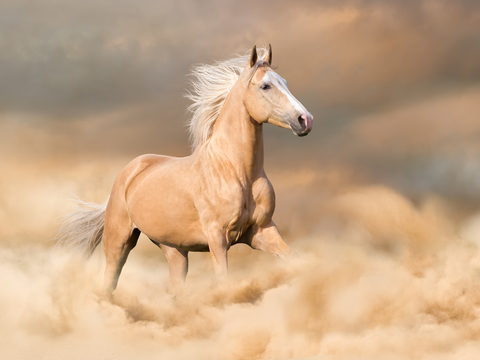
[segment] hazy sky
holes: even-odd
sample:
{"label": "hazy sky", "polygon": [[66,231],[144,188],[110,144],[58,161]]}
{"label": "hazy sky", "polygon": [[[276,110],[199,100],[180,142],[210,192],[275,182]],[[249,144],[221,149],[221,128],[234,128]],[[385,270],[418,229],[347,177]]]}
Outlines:
{"label": "hazy sky", "polygon": [[[289,166],[295,166],[302,159],[303,164],[321,167],[341,163],[399,187],[423,189],[432,185],[439,192],[450,185],[434,185],[428,178],[472,168],[468,179],[480,189],[479,143],[480,101],[480,1],[357,0],[343,1],[174,1],[48,0],[40,2],[4,0],[0,5],[0,149],[3,153],[45,157],[67,154],[78,156],[85,153],[134,156],[147,152],[187,155],[189,151],[185,129],[188,101],[181,97],[188,86],[188,70],[191,65],[225,58],[264,43],[272,43],[274,64],[287,81],[292,92],[314,116],[314,129],[308,137],[299,140],[286,130],[269,127],[266,131],[267,157],[273,164],[279,150],[289,156]],[[465,162],[467,152],[472,159]]]}

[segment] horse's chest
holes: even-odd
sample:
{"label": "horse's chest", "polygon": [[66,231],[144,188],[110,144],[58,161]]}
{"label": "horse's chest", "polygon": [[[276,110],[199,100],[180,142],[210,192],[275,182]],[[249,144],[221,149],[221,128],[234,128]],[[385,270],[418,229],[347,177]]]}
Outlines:
{"label": "horse's chest", "polygon": [[275,195],[272,187],[267,178],[262,178],[255,182],[252,186],[247,189],[243,189],[242,196],[237,196],[237,199],[242,199],[239,201],[230,203],[236,209],[231,212],[237,214],[231,218],[227,226],[227,233],[231,242],[235,242],[249,226],[256,224],[260,226],[270,222],[275,208]]}
{"label": "horse's chest", "polygon": [[228,239],[230,244],[236,242],[241,235],[248,227],[251,221],[250,211],[244,207],[239,210],[237,216],[233,217],[227,225],[225,231],[226,229],[226,235]]}

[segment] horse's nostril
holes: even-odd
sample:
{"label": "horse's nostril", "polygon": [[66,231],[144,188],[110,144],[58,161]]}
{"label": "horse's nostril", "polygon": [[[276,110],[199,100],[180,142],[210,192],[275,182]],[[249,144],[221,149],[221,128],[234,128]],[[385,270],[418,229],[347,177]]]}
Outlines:
{"label": "horse's nostril", "polygon": [[301,127],[304,128],[305,126],[305,119],[301,116],[299,116],[298,119],[298,121]]}

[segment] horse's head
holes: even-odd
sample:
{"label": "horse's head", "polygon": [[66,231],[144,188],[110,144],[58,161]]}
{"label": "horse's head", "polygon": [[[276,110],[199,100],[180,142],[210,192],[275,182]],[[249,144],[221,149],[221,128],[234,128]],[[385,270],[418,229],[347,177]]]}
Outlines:
{"label": "horse's head", "polygon": [[271,68],[272,54],[271,47],[263,60],[258,60],[256,46],[254,46],[251,55],[247,69],[244,73],[248,78],[248,83],[245,96],[245,105],[251,117],[259,123],[270,123],[285,128],[289,128],[298,136],[305,136],[311,131],[312,127],[313,117],[305,108],[290,92],[287,86],[287,82],[277,73]]}

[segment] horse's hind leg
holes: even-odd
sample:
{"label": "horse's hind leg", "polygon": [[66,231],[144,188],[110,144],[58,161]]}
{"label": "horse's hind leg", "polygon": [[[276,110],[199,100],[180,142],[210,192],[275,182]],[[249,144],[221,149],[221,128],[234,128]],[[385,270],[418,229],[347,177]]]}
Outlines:
{"label": "horse's hind leg", "polygon": [[109,293],[113,292],[116,288],[121,271],[127,259],[129,252],[136,246],[138,238],[140,234],[140,230],[136,228],[132,229],[131,227],[121,226],[117,228],[111,226],[106,228],[104,234],[103,243],[106,260],[106,267],[104,279],[104,288]]}

